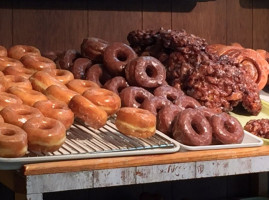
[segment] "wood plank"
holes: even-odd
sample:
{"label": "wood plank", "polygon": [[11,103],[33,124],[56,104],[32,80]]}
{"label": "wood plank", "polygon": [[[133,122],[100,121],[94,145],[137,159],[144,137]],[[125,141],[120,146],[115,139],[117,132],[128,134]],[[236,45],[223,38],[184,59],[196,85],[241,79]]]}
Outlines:
{"label": "wood plank", "polygon": [[130,1],[122,0],[118,0],[116,4],[114,1],[108,0],[91,0],[93,1],[88,1],[88,5],[89,9],[88,14],[89,36],[98,37],[111,42],[123,42],[127,43],[127,35],[130,31],[142,28],[142,1],[136,0],[128,0]]}
{"label": "wood plank", "polygon": [[227,0],[227,44],[229,44],[235,42],[239,43],[243,46],[248,48],[252,48],[252,24],[253,26],[252,17],[252,0],[247,0],[243,1],[239,0]]}
{"label": "wood plank", "polygon": [[256,49],[264,49],[268,51],[269,51],[269,28],[268,24],[269,20],[269,1],[265,0],[257,0],[253,1],[253,48]]}
{"label": "wood plank", "polygon": [[171,14],[171,0],[144,0],[143,3],[143,29],[158,29],[161,27],[165,28],[166,29],[171,29],[172,26],[171,21],[172,23]]}
{"label": "wood plank", "polygon": [[11,46],[12,44],[12,1],[5,0],[1,0],[3,1],[0,1],[0,45],[4,46],[7,48]]}
{"label": "wood plank", "polygon": [[226,0],[204,1],[192,1],[184,0],[180,1],[176,0],[172,0],[172,29],[184,29],[188,32],[204,38],[206,39],[208,43],[226,43]]}
{"label": "wood plank", "polygon": [[57,173],[68,172],[83,171],[101,169],[121,168],[126,167],[142,166],[164,164],[182,163],[199,161],[218,160],[230,159],[247,157],[264,156],[269,154],[269,146],[263,146],[261,147],[230,149],[211,150],[199,151],[180,152],[169,154],[155,155],[133,156],[122,157],[93,159],[79,160],[62,161],[45,163],[27,164],[25,165],[23,170],[25,175],[33,175],[42,174]]}
{"label": "wood plank", "polygon": [[15,6],[13,13],[13,25],[14,33],[13,44],[24,44],[36,46],[42,51],[59,50],[65,50],[71,48],[79,49],[82,40],[87,34],[87,11],[83,10],[86,6],[85,2],[81,0],[75,2],[62,0],[52,2],[50,1],[36,1],[32,0],[27,2],[23,1],[15,0]]}

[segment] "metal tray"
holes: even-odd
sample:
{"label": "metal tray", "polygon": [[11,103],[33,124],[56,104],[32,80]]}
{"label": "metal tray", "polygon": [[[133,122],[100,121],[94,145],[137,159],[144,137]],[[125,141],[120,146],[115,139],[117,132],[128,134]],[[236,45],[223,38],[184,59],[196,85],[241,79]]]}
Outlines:
{"label": "metal tray", "polygon": [[113,122],[110,119],[105,126],[99,129],[93,129],[86,126],[77,120],[67,132],[67,138],[65,142],[59,150],[52,153],[44,153],[30,152],[23,157],[17,158],[0,158],[0,170],[20,169],[25,164],[43,162],[78,159],[96,158],[109,157],[124,156],[139,155],[154,154],[171,153],[179,151],[180,147],[179,143],[170,138],[157,130],[155,135],[147,139],[141,139],[124,135],[117,130]]}

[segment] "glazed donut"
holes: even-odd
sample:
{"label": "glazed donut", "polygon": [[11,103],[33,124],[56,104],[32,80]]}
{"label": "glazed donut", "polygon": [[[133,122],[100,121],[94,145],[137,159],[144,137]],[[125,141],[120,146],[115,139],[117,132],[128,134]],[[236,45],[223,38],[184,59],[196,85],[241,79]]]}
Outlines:
{"label": "glazed donut", "polygon": [[45,69],[47,70],[42,70],[46,72],[55,78],[59,81],[64,84],[66,84],[70,81],[74,79],[74,75],[70,71],[62,69]]}
{"label": "glazed donut", "polygon": [[23,104],[23,102],[20,98],[15,95],[5,92],[0,92],[0,111],[4,108],[10,105],[16,105]]}
{"label": "glazed donut", "polygon": [[104,51],[108,45],[108,42],[104,40],[97,38],[93,37],[89,37],[84,39],[81,45],[81,52],[82,56],[90,59],[96,62],[101,62],[103,61],[103,57]]}
{"label": "glazed donut", "polygon": [[103,86],[103,82],[104,84],[107,80],[111,79],[111,77],[110,75],[103,66],[102,64],[95,64],[93,65],[87,70],[86,75],[86,80],[88,80],[92,81],[96,83],[101,87]]}
{"label": "glazed donut", "polygon": [[115,76],[124,74],[124,69],[127,63],[136,58],[137,56],[133,49],[129,46],[123,43],[117,42],[116,42],[109,45],[108,45],[104,52],[104,58],[103,56],[105,66],[110,73]]}
{"label": "glazed donut", "polygon": [[41,113],[46,117],[52,118],[60,121],[61,122],[62,122],[66,129],[69,129],[72,124],[73,124],[74,120],[74,113],[68,108],[67,104],[61,101],[55,100],[43,100],[35,103],[33,106],[34,107],[40,110]]}
{"label": "glazed donut", "polygon": [[8,123],[21,127],[22,127],[24,123],[28,120],[33,117],[38,117],[43,116],[41,112],[37,109],[27,105],[23,104],[12,104],[14,105],[10,105],[2,109],[0,113],[4,119],[5,122]]}
{"label": "glazed donut", "polygon": [[27,133],[22,129],[21,128],[11,124],[5,123],[1,123],[0,130],[0,157],[12,158],[17,157],[21,157],[25,155],[27,151]]}
{"label": "glazed donut", "polygon": [[46,89],[44,93],[49,99],[53,100],[57,100],[62,101],[68,105],[70,101],[73,97],[74,96],[80,94],[76,92],[67,88],[65,88],[55,85],[51,85]]}
{"label": "glazed donut", "polygon": [[212,142],[212,128],[210,124],[204,115],[199,110],[190,108],[187,108],[179,113],[176,118],[173,125],[172,130],[172,134],[174,139],[181,143],[186,144],[184,145],[199,146],[210,145]]}
{"label": "glazed donut", "polygon": [[34,70],[23,67],[9,66],[7,67],[3,70],[3,73],[6,75],[14,75],[21,76],[27,79],[29,79],[35,72]]}
{"label": "glazed donut", "polygon": [[82,95],[75,95],[71,100],[69,103],[69,107],[73,112],[77,118],[81,119],[85,124],[93,128],[97,129],[102,127],[106,124],[107,118],[107,114],[105,111],[98,107]]}
{"label": "glazed donut", "polygon": [[174,104],[178,106],[184,110],[184,109],[189,108],[196,108],[202,105],[197,101],[197,100],[192,97],[185,95],[181,95],[183,96],[179,96],[177,100],[174,101]]}
{"label": "glazed donut", "polygon": [[0,56],[4,56],[7,57],[7,49],[3,46],[0,45]]}
{"label": "glazed donut", "polygon": [[23,76],[11,75],[5,75],[4,77],[0,78],[0,85],[4,86],[5,90],[6,90],[10,87],[15,86],[24,88],[28,89],[32,89],[32,87],[31,83],[28,79],[21,77]]}
{"label": "glazed donut", "polygon": [[37,48],[33,46],[23,45],[15,45],[11,47],[8,50],[8,57],[9,57],[19,60],[25,55],[39,55],[39,56],[41,55],[39,49],[37,49]]}
{"label": "glazed donut", "polygon": [[171,101],[172,102],[173,102],[181,96],[184,95],[184,92],[181,90],[177,88],[173,87],[169,85],[164,85],[157,87],[154,91],[154,93],[153,91],[154,96],[159,96],[164,97]]}
{"label": "glazed donut", "polygon": [[54,77],[48,74],[47,72],[43,71],[38,71],[32,75],[29,79],[31,81],[33,89],[38,91],[44,93],[47,88],[52,85],[56,85],[60,87],[66,88],[66,86]]}
{"label": "glazed donut", "polygon": [[134,107],[139,108],[143,102],[147,99],[154,96],[148,91],[141,87],[130,86],[125,88],[120,92],[121,103],[122,101],[122,106],[127,107]]}
{"label": "glazed donut", "polygon": [[60,121],[50,118],[42,116],[40,117],[34,117],[30,119],[23,125],[23,129],[27,132],[28,140],[28,149],[32,151],[38,152],[42,152],[46,153],[49,152],[53,152],[59,149],[65,141],[66,137],[66,130],[64,126]]}
{"label": "glazed donut", "polygon": [[92,63],[92,61],[87,58],[79,58],[75,60],[72,67],[72,70],[71,70],[73,74],[75,79],[85,79],[86,73],[87,70],[91,67]]}
{"label": "glazed donut", "polygon": [[21,58],[20,60],[26,68],[32,69],[38,71],[40,71],[46,69],[54,69],[56,68],[56,64],[51,60],[45,57],[43,57],[39,55],[26,55],[22,57]]}
{"label": "glazed donut", "polygon": [[0,71],[3,71],[6,67],[11,66],[20,67],[24,67],[22,63],[18,60],[12,58],[6,57],[4,57],[0,56]]}
{"label": "glazed donut", "polygon": [[118,130],[122,133],[126,135],[128,135],[140,138],[148,138],[154,135],[156,131],[156,117],[150,112],[146,110],[138,108],[124,107],[125,108],[120,108],[120,109],[117,113],[116,119],[115,120],[115,124]]}
{"label": "glazed donut", "polygon": [[129,86],[127,82],[124,77],[120,76],[115,76],[117,77],[114,77],[106,82],[103,87],[119,95],[120,92],[125,88]]}
{"label": "glazed donut", "polygon": [[57,61],[56,60],[56,65],[61,69],[63,69],[70,70],[73,65],[74,61],[80,56],[79,52],[73,49],[70,49],[66,51],[59,55]]}
{"label": "glazed donut", "polygon": [[125,70],[126,79],[129,84],[132,85],[140,86],[146,88],[155,88],[166,83],[166,70],[164,66],[160,61],[153,57],[149,56],[141,56],[134,59],[127,64]]}
{"label": "glazed donut", "polygon": [[66,84],[67,87],[72,90],[80,94],[83,94],[86,90],[90,88],[95,87],[99,88],[99,86],[94,82],[87,80],[76,79],[72,80]]}
{"label": "glazed donut", "polygon": [[244,133],[243,128],[240,123],[237,119],[233,117],[228,114],[223,112],[223,113],[217,115],[213,115],[211,118],[211,122],[213,134],[213,137],[218,141],[223,144],[235,144],[240,143],[243,141]]}
{"label": "glazed donut", "polygon": [[47,100],[47,97],[43,94],[40,92],[30,89],[23,88],[21,87],[13,86],[8,89],[7,92],[15,95],[20,98],[23,102],[25,104],[31,106],[33,106],[35,102],[43,100]]}
{"label": "glazed donut", "polygon": [[158,130],[167,135],[170,137],[172,137],[172,130],[173,122],[175,118],[178,114],[178,113],[182,111],[183,110],[179,107],[173,104],[169,105],[167,105],[162,107],[158,113],[157,116],[157,130]]}
{"label": "glazed donut", "polygon": [[90,88],[83,93],[84,98],[85,97],[97,106],[105,111],[108,115],[112,115],[116,113],[119,109],[121,106],[121,100],[119,96],[113,92],[109,90],[101,88]]}
{"label": "glazed donut", "polygon": [[170,105],[173,103],[164,97],[153,96],[155,97],[146,98],[141,105],[140,108],[142,108],[149,111],[155,115],[157,115],[158,111],[164,107],[165,106]]}

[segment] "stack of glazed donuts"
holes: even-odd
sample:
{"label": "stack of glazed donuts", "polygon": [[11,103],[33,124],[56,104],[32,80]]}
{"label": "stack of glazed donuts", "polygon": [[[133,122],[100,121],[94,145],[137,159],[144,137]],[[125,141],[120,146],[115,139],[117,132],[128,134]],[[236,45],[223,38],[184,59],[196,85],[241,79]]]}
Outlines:
{"label": "stack of glazed donuts", "polygon": [[1,46],[0,51],[0,128],[0,157],[20,157],[25,155],[28,151],[41,152],[45,153],[49,152],[53,152],[59,149],[66,139],[66,130],[70,128],[74,121],[75,116],[89,126],[96,129],[105,126],[108,116],[115,114],[121,108],[121,102],[119,96],[111,91],[100,87],[92,81],[78,79],[74,79],[74,75],[70,71],[62,69],[57,69],[54,61],[48,58],[41,56],[40,52],[36,47],[24,45],[15,45],[8,49]]}
{"label": "stack of glazed donuts", "polygon": [[[163,64],[157,59],[151,56],[144,55],[139,57],[129,45],[118,42],[110,43],[98,38],[90,37],[83,40],[81,47],[81,52],[73,50],[68,50],[60,54],[54,54],[54,58],[59,68],[66,69],[72,72],[75,78],[89,80],[96,83],[99,86],[112,91],[120,96],[122,107],[137,108],[147,110],[155,116],[157,129],[171,137],[185,144],[192,145],[199,145],[222,144],[241,143],[244,135],[242,126],[235,118],[225,113],[221,113],[221,109],[210,109],[203,106],[195,99],[187,95],[181,90],[179,85],[171,86],[166,83],[166,70]],[[120,129],[121,127],[116,122],[116,126]]]}

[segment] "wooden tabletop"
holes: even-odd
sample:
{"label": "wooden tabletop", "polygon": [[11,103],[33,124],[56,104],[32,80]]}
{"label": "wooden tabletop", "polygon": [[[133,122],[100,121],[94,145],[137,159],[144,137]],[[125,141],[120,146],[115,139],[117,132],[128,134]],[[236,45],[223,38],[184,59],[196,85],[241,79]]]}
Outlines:
{"label": "wooden tabletop", "polygon": [[110,158],[99,158],[79,160],[73,160],[52,162],[42,163],[28,164],[24,165],[23,169],[24,175],[29,175],[48,174],[70,172],[85,171],[103,169],[121,168],[128,167],[144,166],[153,165],[169,164],[176,163],[184,163],[200,161],[217,160],[231,159],[247,157],[265,156],[269,155],[269,146],[262,146],[260,147],[243,148],[227,149],[211,150],[197,151],[179,152],[167,154],[152,155],[136,156],[116,157]]}

